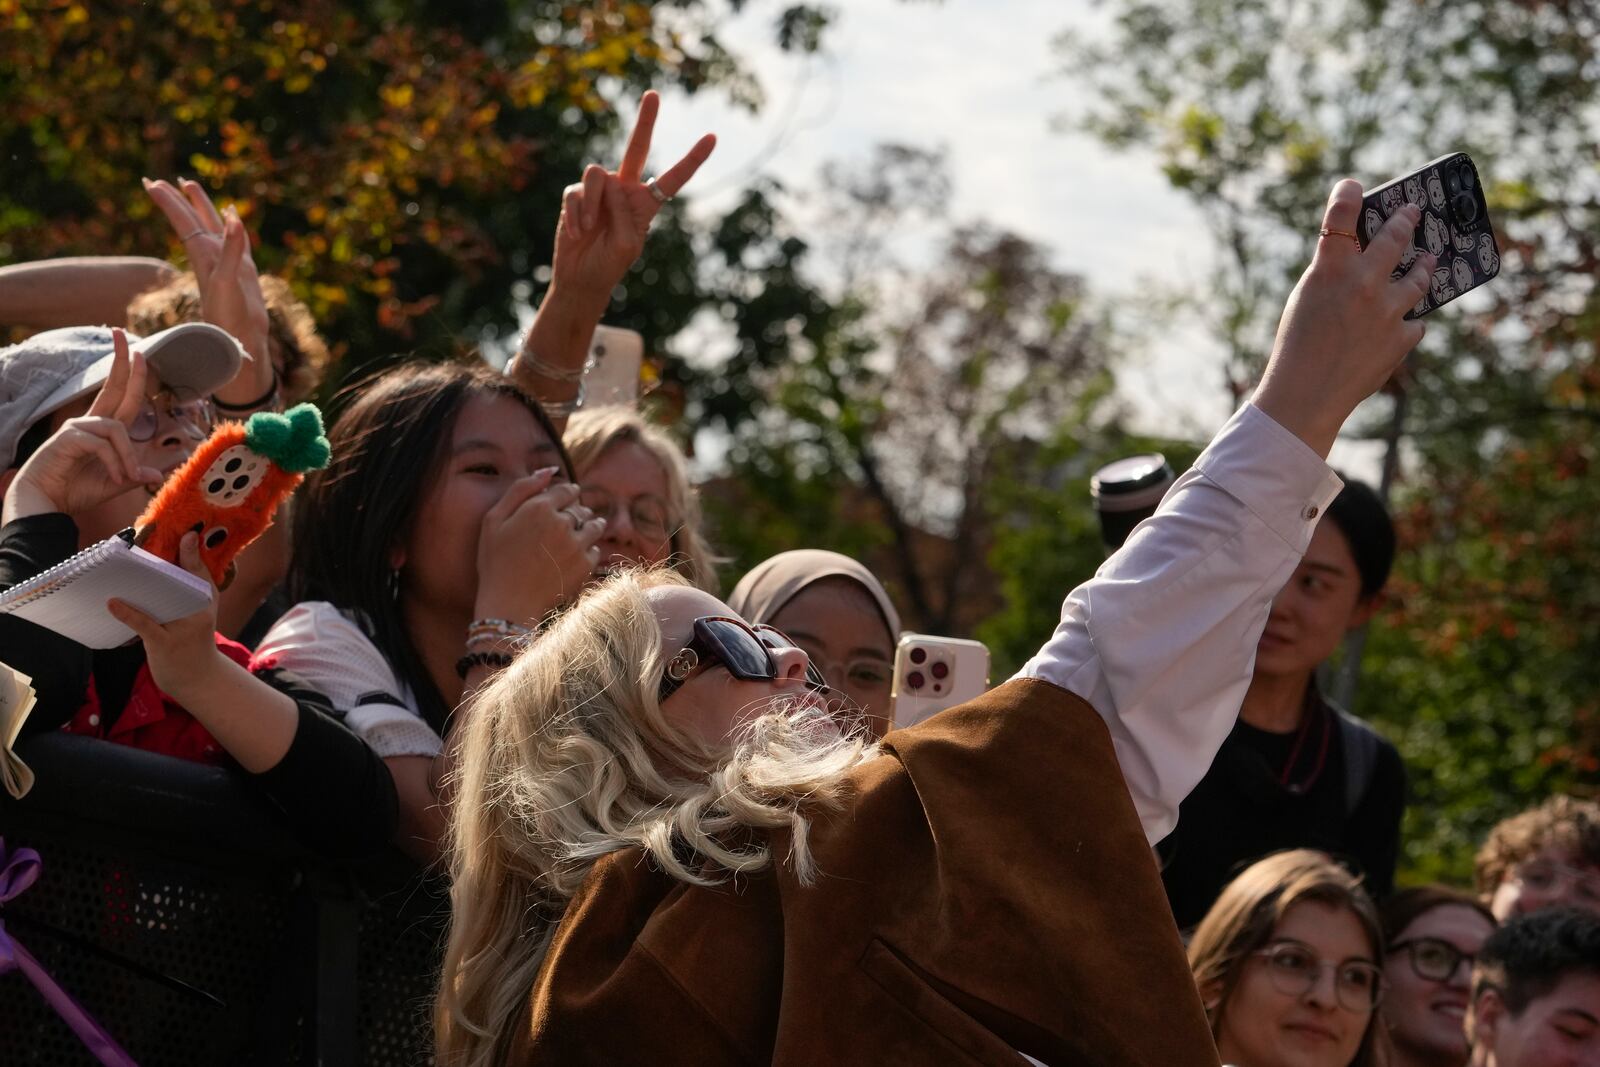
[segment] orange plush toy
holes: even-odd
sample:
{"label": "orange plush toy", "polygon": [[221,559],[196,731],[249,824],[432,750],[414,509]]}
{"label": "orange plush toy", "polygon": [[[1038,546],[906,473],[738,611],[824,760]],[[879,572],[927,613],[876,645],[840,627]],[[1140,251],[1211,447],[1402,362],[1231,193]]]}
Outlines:
{"label": "orange plush toy", "polygon": [[257,413],[244,424],[233,422],[222,424],[164,484],[136,524],[136,543],[155,556],[177,563],[179,542],[190,530],[200,534],[200,554],[217,586],[224,587],[231,578],[232,559],[267,529],[279,504],[302,482],[305,471],[327,467],[331,454],[317,407],[303,403],[283,414]]}

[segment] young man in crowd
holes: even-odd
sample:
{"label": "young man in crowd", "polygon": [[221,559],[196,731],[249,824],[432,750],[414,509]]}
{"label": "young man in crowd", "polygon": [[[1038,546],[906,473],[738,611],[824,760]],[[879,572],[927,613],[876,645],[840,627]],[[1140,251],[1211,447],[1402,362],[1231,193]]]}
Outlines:
{"label": "young man in crowd", "polygon": [[1492,829],[1476,858],[1475,880],[1479,894],[1499,922],[1553,905],[1572,905],[1600,913],[1600,803],[1559,794],[1534,808],[1502,821]]}
{"label": "young man in crowd", "polygon": [[1478,957],[1466,1027],[1473,1048],[1469,1067],[1600,1067],[1600,916],[1589,910],[1556,906],[1513,918],[1488,939]]}
{"label": "young man in crowd", "polygon": [[1319,690],[1314,674],[1350,631],[1365,624],[1376,610],[1395,555],[1395,533],[1386,509],[1371,487],[1349,480],[1320,521],[1302,562],[1276,598],[1257,649],[1254,671],[1237,723],[1205,777],[1183,803],[1177,829],[1160,844],[1164,883],[1180,930],[1196,925],[1237,871],[1262,856],[1289,848],[1312,848],[1332,854],[1365,875],[1371,893],[1381,898],[1393,885],[1406,778],[1398,750],[1369,727],[1333,705]]}

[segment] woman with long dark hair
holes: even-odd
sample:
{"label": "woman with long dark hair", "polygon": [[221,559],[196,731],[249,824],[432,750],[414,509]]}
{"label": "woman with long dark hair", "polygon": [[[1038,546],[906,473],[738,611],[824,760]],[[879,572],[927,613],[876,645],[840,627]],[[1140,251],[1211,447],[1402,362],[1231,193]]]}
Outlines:
{"label": "woman with long dark hair", "polygon": [[435,859],[444,821],[437,804],[437,759],[443,752],[452,714],[470,685],[566,600],[575,599],[595,565],[603,523],[579,505],[568,459],[544,410],[506,379],[479,364],[409,364],[353,387],[350,402],[329,431],[333,462],[308,479],[296,511],[291,591],[299,602],[267,633],[257,654],[295,672],[330,697],[347,722],[385,761],[395,782],[401,812],[396,842],[423,862]]}

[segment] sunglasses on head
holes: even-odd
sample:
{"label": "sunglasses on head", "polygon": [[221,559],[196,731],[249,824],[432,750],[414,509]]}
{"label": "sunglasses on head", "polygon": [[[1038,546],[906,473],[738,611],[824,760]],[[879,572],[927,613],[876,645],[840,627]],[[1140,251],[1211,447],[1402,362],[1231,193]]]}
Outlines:
{"label": "sunglasses on head", "polygon": [[[707,616],[694,620],[692,637],[687,644],[667,661],[657,699],[663,702],[681,687],[693,672],[702,665],[720,665],[737,679],[749,681],[771,681],[779,678],[779,668],[772,651],[799,647],[780,631],[767,625],[750,625],[741,620],[729,617]],[[816,692],[826,692],[828,687],[820,672],[807,659],[806,686]]]}

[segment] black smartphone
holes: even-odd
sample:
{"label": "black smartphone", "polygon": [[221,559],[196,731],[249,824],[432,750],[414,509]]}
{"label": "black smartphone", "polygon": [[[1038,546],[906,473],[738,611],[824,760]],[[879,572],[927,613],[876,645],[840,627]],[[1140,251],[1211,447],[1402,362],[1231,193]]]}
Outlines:
{"label": "black smartphone", "polygon": [[1494,278],[1500,270],[1500,257],[1477,169],[1467,153],[1457,152],[1437,158],[1412,173],[1375,188],[1365,196],[1358,231],[1363,250],[1395,211],[1409,201],[1422,209],[1423,214],[1408,248],[1395,272],[1395,278],[1404,274],[1425,250],[1438,258],[1429,289],[1406,317],[1420,317]]}

